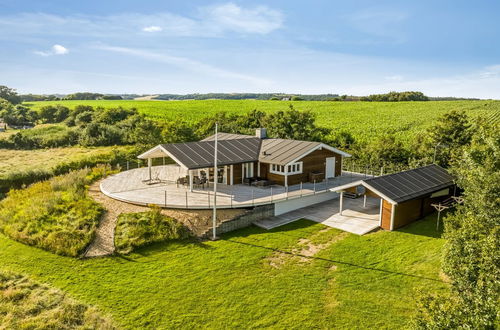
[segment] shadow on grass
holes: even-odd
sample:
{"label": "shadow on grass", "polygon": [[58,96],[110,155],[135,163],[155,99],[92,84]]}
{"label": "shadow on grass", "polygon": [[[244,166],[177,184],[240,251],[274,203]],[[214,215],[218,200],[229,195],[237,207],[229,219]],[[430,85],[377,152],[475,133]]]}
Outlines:
{"label": "shadow on grass", "polygon": [[445,215],[442,211],[440,219],[439,228],[437,228],[437,213],[430,214],[424,218],[411,223],[403,227],[396,230],[396,231],[409,234],[424,236],[434,238],[442,238],[444,227],[443,219]]}
{"label": "shadow on grass", "polygon": [[439,279],[431,278],[419,275],[405,273],[378,268],[366,266],[344,261],[330,259],[312,256],[303,255],[303,254],[286,251],[279,249],[256,244],[232,240],[226,240],[232,243],[255,247],[285,254],[309,259],[314,260],[318,260],[325,261],[333,263],[340,264],[361,269],[375,271],[384,273],[388,274],[397,275],[415,278],[436,282],[445,283],[445,282]]}
{"label": "shadow on grass", "polygon": [[160,242],[156,242],[136,248],[128,255],[120,254],[119,253],[119,257],[129,261],[138,262],[132,258],[127,256],[131,254],[134,254],[146,257],[159,253],[167,251],[169,247],[174,245],[181,246],[191,246],[206,249],[213,249],[215,248],[207,244],[199,239],[195,238],[187,238],[189,239],[176,240],[172,240]]}
{"label": "shadow on grass", "polygon": [[[318,224],[319,223],[309,220],[305,219],[301,219],[269,230],[267,230],[254,225],[234,231],[223,234],[222,238],[226,239],[238,237],[247,237],[255,234],[272,233],[279,233],[283,235],[288,235],[286,232],[291,232],[302,229],[308,228]],[[296,237],[301,235],[289,235],[291,237]]]}

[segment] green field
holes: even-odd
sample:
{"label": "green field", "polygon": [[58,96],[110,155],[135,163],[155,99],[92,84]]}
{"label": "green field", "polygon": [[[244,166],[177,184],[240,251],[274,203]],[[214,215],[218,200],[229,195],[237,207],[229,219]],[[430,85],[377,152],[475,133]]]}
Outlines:
{"label": "green field", "polygon": [[[391,232],[382,231],[364,236],[349,234],[308,221],[302,220],[268,232],[254,226],[225,235],[218,241],[161,243],[140,249],[128,256],[91,259],[83,260],[60,256],[10,240],[0,234],[0,270],[26,274],[35,280],[63,290],[82,303],[93,305],[112,317],[117,324],[129,329],[178,328],[302,328],[407,328],[415,310],[418,291],[439,292],[447,288],[439,276],[441,250],[444,242],[435,231],[435,216],[431,216],[402,230]],[[316,254],[308,253],[314,250],[313,245],[318,250]]]}
{"label": "green field", "polygon": [[48,170],[65,161],[65,163],[75,161],[84,158],[108,154],[113,150],[125,150],[127,147],[94,147],[90,148],[82,147],[68,147],[66,148],[38,149],[34,150],[22,150],[0,149],[0,177],[13,172],[18,172],[34,170]]}
{"label": "green field", "polygon": [[197,121],[204,117],[219,111],[226,111],[232,113],[244,113],[255,109],[270,112],[287,109],[291,103],[298,110],[310,110],[317,114],[317,121],[320,126],[348,131],[360,141],[367,141],[385,133],[394,134],[403,142],[410,141],[415,134],[432,125],[436,118],[451,110],[463,110],[473,117],[481,115],[489,116],[500,112],[500,101],[439,101],[417,102],[338,102],[316,101],[297,101],[293,102],[283,101],[230,100],[173,101],[48,101],[27,103],[35,109],[51,104],[62,104],[71,108],[80,104],[107,107],[134,107],[151,118],[162,120],[183,119],[187,121]]}

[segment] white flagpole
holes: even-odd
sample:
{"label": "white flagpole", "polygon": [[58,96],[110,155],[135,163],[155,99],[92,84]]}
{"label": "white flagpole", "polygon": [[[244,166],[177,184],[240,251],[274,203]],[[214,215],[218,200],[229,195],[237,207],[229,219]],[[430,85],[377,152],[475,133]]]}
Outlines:
{"label": "white flagpole", "polygon": [[217,197],[217,190],[218,172],[217,163],[218,143],[218,139],[217,135],[218,131],[218,125],[216,122],[215,127],[215,140],[214,138],[215,143],[214,164],[214,193],[213,214],[213,235],[212,239],[215,240],[217,239],[216,232],[216,217],[217,211],[216,207]]}

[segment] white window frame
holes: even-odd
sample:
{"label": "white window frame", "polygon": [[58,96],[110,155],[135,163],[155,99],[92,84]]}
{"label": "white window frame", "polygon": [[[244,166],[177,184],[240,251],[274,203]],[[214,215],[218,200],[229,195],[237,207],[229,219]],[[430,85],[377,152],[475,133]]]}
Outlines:
{"label": "white window frame", "polygon": [[[270,171],[270,173],[282,175],[292,175],[299,174],[303,173],[303,162],[299,162],[291,163],[284,166],[283,165],[271,164]],[[284,171],[288,168],[288,172]]]}

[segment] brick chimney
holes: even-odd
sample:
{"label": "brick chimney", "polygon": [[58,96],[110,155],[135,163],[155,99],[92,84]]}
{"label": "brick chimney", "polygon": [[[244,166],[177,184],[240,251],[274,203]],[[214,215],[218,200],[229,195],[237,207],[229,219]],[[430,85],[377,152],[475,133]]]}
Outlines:
{"label": "brick chimney", "polygon": [[256,131],[256,137],[262,139],[268,138],[267,137],[267,129],[265,128],[257,128]]}

